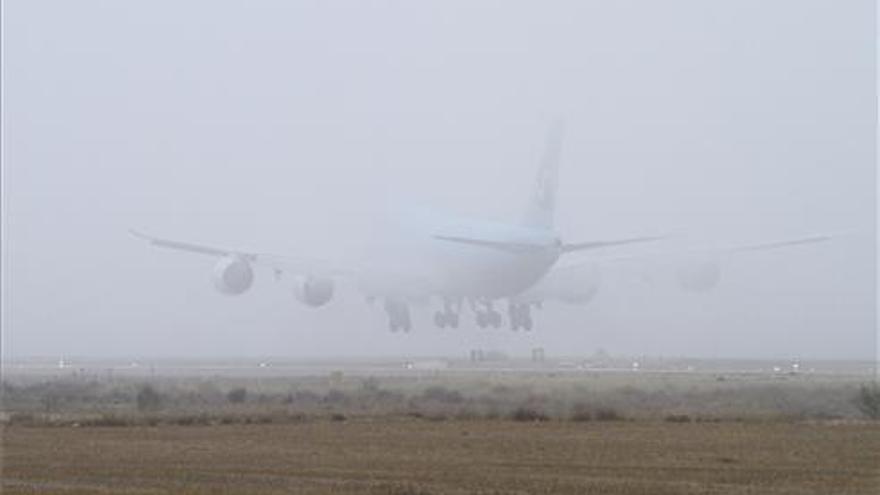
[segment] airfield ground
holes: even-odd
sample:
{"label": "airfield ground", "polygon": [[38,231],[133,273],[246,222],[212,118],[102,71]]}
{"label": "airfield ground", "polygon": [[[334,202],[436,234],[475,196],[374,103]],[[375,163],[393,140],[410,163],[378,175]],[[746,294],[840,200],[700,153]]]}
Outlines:
{"label": "airfield ground", "polygon": [[[739,367],[665,363],[670,369],[629,371],[572,369],[567,363],[513,363],[474,370],[470,364],[431,366],[387,364],[286,369],[268,366],[207,366],[109,369],[105,364],[66,369],[32,365],[4,369],[2,425],[2,493],[190,493],[557,494],[880,494],[880,423],[865,419],[852,400],[860,384],[874,379],[863,364],[822,366],[810,373],[794,373],[756,362]],[[155,392],[150,402],[143,399],[146,387]]]}
{"label": "airfield ground", "polygon": [[343,421],[310,421],[294,424],[75,428],[65,427],[9,427],[4,432],[3,493],[353,493],[398,494],[496,493],[585,494],[832,494],[876,494],[880,483],[880,426],[863,423],[701,423],[675,424],[657,421],[572,423],[568,422],[451,421],[381,418]]}

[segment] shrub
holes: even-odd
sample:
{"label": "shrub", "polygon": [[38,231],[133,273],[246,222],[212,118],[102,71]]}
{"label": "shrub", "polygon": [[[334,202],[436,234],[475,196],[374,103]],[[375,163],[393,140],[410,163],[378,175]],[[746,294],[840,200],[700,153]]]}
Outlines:
{"label": "shrub", "polygon": [[686,414],[670,414],[665,417],[665,421],[672,423],[690,423],[692,420],[690,416]]}
{"label": "shrub", "polygon": [[524,422],[541,422],[548,421],[549,417],[544,413],[535,409],[523,406],[516,409],[511,413],[510,417],[513,421]]}
{"label": "shrub", "polygon": [[160,394],[150,385],[144,385],[139,390],[136,397],[136,401],[138,410],[143,412],[146,411],[154,411],[160,408],[162,400]]}
{"label": "shrub", "polygon": [[861,385],[858,393],[854,401],[856,406],[863,415],[870,419],[875,420],[880,419],[880,384],[874,383]]}
{"label": "shrub", "polygon": [[243,387],[233,389],[227,393],[227,401],[231,403],[236,404],[244,403],[247,398],[247,389]]}
{"label": "shrub", "polygon": [[109,414],[105,414],[100,417],[86,420],[81,423],[83,426],[104,427],[123,427],[130,426],[134,423],[129,419]]}
{"label": "shrub", "polygon": [[598,421],[621,421],[625,419],[617,410],[610,408],[601,408],[596,411],[595,418]]}
{"label": "shrub", "polygon": [[20,412],[15,412],[9,415],[8,422],[10,424],[29,425],[33,425],[37,423],[37,419],[32,413]]}
{"label": "shrub", "polygon": [[593,420],[593,416],[591,412],[586,410],[577,410],[570,415],[570,420],[574,422],[589,422]]}
{"label": "shrub", "polygon": [[463,402],[464,398],[461,393],[455,390],[451,390],[442,386],[432,386],[425,390],[422,395],[424,399],[444,403],[457,404]]}
{"label": "shrub", "polygon": [[328,392],[324,398],[323,401],[328,404],[346,404],[350,401],[348,395],[341,391],[334,389]]}
{"label": "shrub", "polygon": [[363,391],[368,392],[374,393],[380,391],[380,383],[377,377],[368,377],[361,382],[361,387]]}
{"label": "shrub", "polygon": [[576,404],[573,408],[572,413],[569,419],[574,422],[587,422],[592,421],[593,415],[589,407],[583,404]]}

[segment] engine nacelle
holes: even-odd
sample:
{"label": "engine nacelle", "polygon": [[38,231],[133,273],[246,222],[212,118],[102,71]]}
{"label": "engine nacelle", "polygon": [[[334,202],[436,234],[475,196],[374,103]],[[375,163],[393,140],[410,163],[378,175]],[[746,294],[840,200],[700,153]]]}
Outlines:
{"label": "engine nacelle", "polygon": [[239,295],[247,291],[253,285],[254,275],[253,270],[249,262],[242,258],[235,256],[229,256],[218,262],[213,271],[213,282],[218,291],[224,294],[231,295]]}
{"label": "engine nacelle", "polygon": [[573,269],[569,270],[569,274],[561,282],[560,287],[556,296],[559,301],[571,304],[585,305],[591,302],[598,294],[601,284],[602,279],[600,269],[594,264],[585,264]]}
{"label": "engine nacelle", "polygon": [[706,292],[714,288],[720,283],[721,275],[720,265],[717,260],[709,259],[695,260],[682,265],[678,268],[677,273],[678,282],[684,290],[691,292]]}
{"label": "engine nacelle", "polygon": [[601,283],[601,274],[597,266],[593,264],[585,264],[563,270],[552,271],[534,287],[514,298],[516,302],[529,302],[558,301],[563,303],[579,305],[587,305],[595,298],[599,291]]}
{"label": "engine nacelle", "polygon": [[328,278],[308,276],[298,278],[294,286],[294,293],[297,299],[304,304],[313,307],[319,307],[328,303],[333,297],[335,287],[332,279]]}

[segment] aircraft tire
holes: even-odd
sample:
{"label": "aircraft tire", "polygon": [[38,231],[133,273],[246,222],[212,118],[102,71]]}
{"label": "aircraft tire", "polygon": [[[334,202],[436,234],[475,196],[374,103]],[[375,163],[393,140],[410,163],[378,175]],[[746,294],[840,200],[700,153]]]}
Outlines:
{"label": "aircraft tire", "polygon": [[487,327],[489,322],[488,320],[488,316],[487,314],[482,312],[478,312],[476,315],[476,322],[478,326],[482,329]]}
{"label": "aircraft tire", "polygon": [[489,322],[493,328],[498,328],[501,326],[502,320],[501,314],[493,311],[493,312],[488,314],[489,318],[488,317]]}

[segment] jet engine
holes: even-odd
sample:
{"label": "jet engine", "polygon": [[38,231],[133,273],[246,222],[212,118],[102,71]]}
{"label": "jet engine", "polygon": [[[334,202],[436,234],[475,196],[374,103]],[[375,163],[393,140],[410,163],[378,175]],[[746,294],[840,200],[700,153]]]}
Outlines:
{"label": "jet engine", "polygon": [[515,298],[519,302],[537,302],[551,300],[576,305],[587,305],[595,298],[600,289],[602,276],[599,268],[593,264],[585,264],[552,271],[535,286]]}
{"label": "jet engine", "polygon": [[253,270],[249,262],[241,257],[233,256],[229,256],[224,258],[218,262],[213,271],[213,282],[218,291],[224,294],[231,295],[239,295],[247,291],[252,286],[254,278]]}
{"label": "jet engine", "polygon": [[297,299],[304,304],[313,307],[319,307],[325,305],[332,299],[334,292],[334,283],[332,279],[320,277],[308,276],[298,278],[294,286],[294,293]]}
{"label": "jet engine", "polygon": [[598,293],[600,288],[602,279],[600,269],[594,264],[584,264],[572,270],[566,280],[563,280],[563,284],[556,297],[561,301],[570,304],[586,305],[594,299]]}
{"label": "jet engine", "polygon": [[721,277],[721,270],[718,261],[713,259],[703,259],[688,262],[680,266],[677,271],[678,282],[684,290],[691,292],[706,292],[714,288],[719,284]]}

